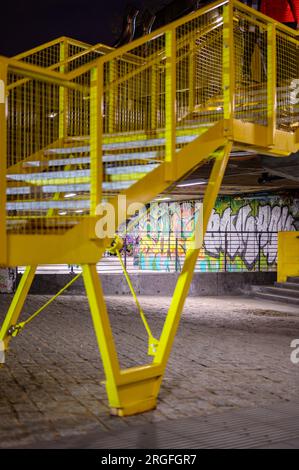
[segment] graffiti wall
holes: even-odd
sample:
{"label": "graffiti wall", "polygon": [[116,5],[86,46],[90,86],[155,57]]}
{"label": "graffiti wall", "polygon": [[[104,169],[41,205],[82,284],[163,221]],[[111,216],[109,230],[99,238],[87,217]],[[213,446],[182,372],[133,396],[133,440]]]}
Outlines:
{"label": "graffiti wall", "polygon": [[[288,231],[299,230],[299,198],[279,197],[266,198],[219,198],[216,204],[210,219],[203,247],[199,256],[196,270],[206,272],[227,270],[232,271],[275,270],[277,259],[277,232],[282,231]],[[196,204],[192,202],[178,204],[166,203],[155,204],[144,218],[140,221],[130,242],[130,250],[134,257],[134,264],[142,270],[167,271],[179,271],[184,260],[188,242],[193,232],[197,214]]]}

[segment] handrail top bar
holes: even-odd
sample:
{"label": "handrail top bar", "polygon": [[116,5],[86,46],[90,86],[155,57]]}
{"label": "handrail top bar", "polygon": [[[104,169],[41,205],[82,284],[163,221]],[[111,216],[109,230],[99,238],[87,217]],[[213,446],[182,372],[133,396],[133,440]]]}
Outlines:
{"label": "handrail top bar", "polygon": [[[11,58],[4,56],[0,56],[0,60],[7,62],[9,66],[21,74],[22,70],[32,74],[39,75],[41,79],[53,79],[57,81],[65,82],[66,87],[69,83],[73,87],[70,81],[96,67],[112,60],[117,57],[122,56],[140,46],[170,31],[174,30],[180,26],[220,7],[221,6],[231,4],[236,6],[240,9],[252,15],[253,10],[237,0],[218,0],[204,7],[152,32],[148,35],[140,38],[130,43],[112,51],[86,64],[71,72],[64,73],[51,70],[22,61],[15,58]],[[271,23],[276,26],[277,30],[281,30],[289,35],[296,37],[299,36],[299,33],[259,12],[254,11],[254,16],[259,18],[267,23]],[[60,41],[69,39],[66,37],[61,37],[52,42],[55,44]]]}
{"label": "handrail top bar", "polygon": [[[84,94],[89,95],[89,88],[78,84],[69,80],[67,74],[62,73],[48,70],[42,67],[36,66],[12,59],[4,57],[4,61],[6,62],[8,66],[10,71],[14,72],[28,78],[37,79],[55,84],[59,86],[62,86],[80,91]],[[0,62],[2,58],[0,55]]]}
{"label": "handrail top bar", "polygon": [[[140,46],[170,31],[174,30],[178,27],[197,18],[222,6],[230,4],[234,5],[252,15],[253,14],[253,10],[237,0],[218,0],[198,10],[187,15],[154,31],[148,35],[137,39],[132,42],[112,51],[104,56],[99,58],[94,61],[79,68],[72,72],[69,78],[72,79],[80,75],[88,70],[101,64],[101,65],[127,53]],[[279,30],[281,30],[291,36],[297,37],[299,36],[299,32],[292,29],[259,12],[254,10],[254,15],[267,23],[272,23]]]}
{"label": "handrail top bar", "polygon": [[[60,43],[66,42],[70,44],[88,49],[91,47],[94,47],[94,45],[88,43],[83,41],[77,40],[77,39],[66,36],[61,36],[50,41],[39,45],[27,51],[22,52],[12,57],[13,59],[20,60],[24,58],[29,57],[35,53],[36,53],[43,50]],[[103,43],[96,44],[100,47],[101,46],[104,48],[109,48],[111,47]]]}

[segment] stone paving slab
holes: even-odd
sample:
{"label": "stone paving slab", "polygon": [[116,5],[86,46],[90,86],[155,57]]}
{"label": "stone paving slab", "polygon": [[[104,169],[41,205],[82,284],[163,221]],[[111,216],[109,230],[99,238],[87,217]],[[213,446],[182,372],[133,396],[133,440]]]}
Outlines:
{"label": "stone paving slab", "polygon": [[[66,296],[58,299],[20,335],[13,341],[4,366],[0,371],[0,448],[32,446],[41,441],[51,442],[64,438],[71,438],[97,431],[103,433],[127,432],[132,428],[175,420],[219,414],[229,411],[267,406],[273,403],[287,403],[298,396],[299,366],[290,363],[291,340],[299,337],[299,313],[292,307],[243,298],[188,298],[161,392],[158,408],[151,412],[128,418],[110,417],[103,381],[104,375],[92,327],[87,300],[82,296]],[[147,338],[131,298],[127,297],[109,297],[107,301],[122,366],[129,367],[149,360],[146,355]],[[159,335],[170,302],[170,298],[142,297],[141,301],[155,335]],[[45,296],[29,296],[23,318],[33,312],[49,298]],[[0,321],[3,317],[11,296],[0,296]]]}
{"label": "stone paving slab", "polygon": [[133,426],[129,429],[111,432],[105,432],[96,430],[83,436],[54,440],[50,442],[39,442],[30,447],[37,449],[45,448],[50,449],[146,449],[247,449],[299,449],[299,400],[287,403],[270,405],[266,408],[262,408],[234,411],[227,411],[223,413],[206,416],[197,416],[189,418],[170,420],[138,426]]}

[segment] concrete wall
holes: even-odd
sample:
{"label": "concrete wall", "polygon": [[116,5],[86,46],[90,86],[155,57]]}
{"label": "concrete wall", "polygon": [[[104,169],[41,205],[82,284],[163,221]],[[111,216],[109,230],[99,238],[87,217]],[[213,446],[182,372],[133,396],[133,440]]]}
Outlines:
{"label": "concrete wall", "polygon": [[[252,285],[272,285],[276,279],[276,273],[272,272],[264,272],[260,273],[248,272],[243,273],[195,273],[191,286],[190,295],[195,296],[199,295],[204,296],[231,295],[249,294],[251,290]],[[178,275],[177,273],[148,273],[144,274],[134,274],[130,276],[137,293],[141,295],[172,295]],[[64,274],[42,274],[36,276],[30,293],[35,294],[51,295],[56,293],[71,280],[72,275]],[[104,291],[106,295],[116,295],[114,294],[126,295],[130,293],[123,274],[103,274],[101,277]],[[80,279],[65,293],[70,294],[84,294],[84,289],[82,279]]]}

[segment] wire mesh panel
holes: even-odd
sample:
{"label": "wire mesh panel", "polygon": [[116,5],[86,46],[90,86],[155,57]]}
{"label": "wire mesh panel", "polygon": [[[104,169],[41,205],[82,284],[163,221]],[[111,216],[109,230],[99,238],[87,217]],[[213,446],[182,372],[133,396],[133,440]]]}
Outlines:
{"label": "wire mesh panel", "polygon": [[105,135],[103,151],[104,173],[104,180],[103,189],[107,197],[127,188],[156,166],[163,158],[165,143],[163,134],[158,131],[158,121],[160,127],[164,112],[164,107],[161,103],[161,77],[165,68],[165,35],[160,35],[154,39],[130,50],[104,63],[103,127]]}
{"label": "wire mesh panel", "polygon": [[63,43],[63,38],[58,39],[53,41],[35,48],[29,51],[19,54],[13,58],[17,59],[15,60],[20,60],[30,64],[42,67],[48,68],[54,66],[60,62],[60,56],[61,46]]}
{"label": "wire mesh panel", "polygon": [[103,55],[110,52],[112,48],[102,44],[92,45],[85,43],[67,37],[63,37],[37,47],[29,51],[24,52],[15,56],[14,59],[26,62],[26,63],[53,70],[68,71],[72,71],[97,59]]}
{"label": "wire mesh panel", "polygon": [[[105,135],[103,151],[104,173],[103,189],[106,196],[112,196],[129,187],[155,168],[174,152],[193,140],[211,125],[223,118],[222,92],[223,6],[217,6],[196,13],[187,18],[175,27],[170,26],[166,31],[151,35],[148,40],[139,41],[134,45],[125,47],[123,53],[109,55],[104,58],[104,66],[103,127]],[[171,148],[172,139],[174,143]]]}
{"label": "wire mesh panel", "polygon": [[299,51],[298,40],[294,39],[293,34],[287,34],[286,32],[278,30],[277,33],[277,128],[288,131],[295,131],[299,126],[299,115],[298,92],[297,93],[299,82]]}
{"label": "wire mesh panel", "polygon": [[199,125],[207,125],[210,123],[216,122],[223,117],[223,95],[222,78],[223,46],[223,6],[212,9],[207,13],[199,16],[177,28],[177,122],[180,127],[185,127]]}
{"label": "wire mesh panel", "polygon": [[235,57],[235,85],[236,89],[235,98],[235,117],[243,121],[266,126],[268,124],[267,117],[268,90],[267,85],[268,62],[267,55],[267,22],[262,20],[255,15],[239,8],[234,8],[234,35]]}
{"label": "wire mesh panel", "polygon": [[[7,133],[7,227],[10,233],[57,233],[72,227],[82,216],[89,215],[90,205],[90,171],[89,148],[82,146],[82,136],[89,131],[89,112],[83,112],[74,105],[69,110],[64,96],[69,96],[69,92],[74,93],[77,100],[83,101],[89,89],[84,88],[85,76],[78,78],[72,82],[66,82],[66,85],[44,81],[42,77],[29,79],[22,77],[21,72],[18,76],[13,72],[9,72],[8,79]],[[80,141],[71,141],[66,138],[64,123],[67,108],[74,124],[72,138],[78,137]]]}

